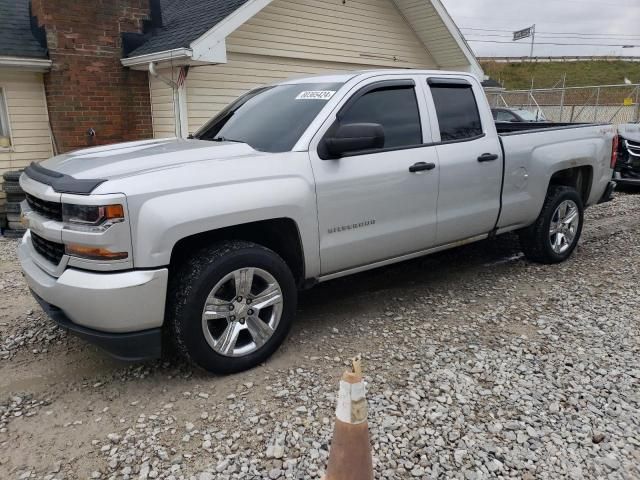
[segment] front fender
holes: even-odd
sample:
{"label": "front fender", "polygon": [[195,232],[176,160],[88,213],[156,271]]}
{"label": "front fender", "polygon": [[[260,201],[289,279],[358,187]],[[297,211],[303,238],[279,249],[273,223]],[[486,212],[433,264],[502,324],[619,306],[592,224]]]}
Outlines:
{"label": "front fender", "polygon": [[305,272],[313,277],[319,273],[317,221],[315,194],[312,184],[299,177],[281,177],[223,185],[218,185],[157,195],[140,203],[136,221],[132,225],[132,231],[135,268],[150,268],[169,264],[174,246],[178,241],[197,234],[253,222],[281,218],[291,218],[296,224],[302,240],[305,259]]}

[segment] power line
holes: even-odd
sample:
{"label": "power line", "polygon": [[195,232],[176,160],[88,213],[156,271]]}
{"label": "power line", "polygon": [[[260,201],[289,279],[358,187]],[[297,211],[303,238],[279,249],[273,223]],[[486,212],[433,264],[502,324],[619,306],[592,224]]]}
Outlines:
{"label": "power line", "polygon": [[[565,43],[543,42],[536,42],[536,45],[544,45],[567,46],[587,46],[610,47],[617,47],[636,48],[640,48],[640,45],[618,44],[606,44],[584,43]],[[510,41],[484,40],[480,40],[466,38],[467,42],[486,43],[505,44],[516,45],[525,45],[521,43],[517,43]]]}
{"label": "power line", "polygon": [[[567,39],[577,39],[590,40],[597,41],[595,40],[608,41],[633,41],[640,40],[640,35],[632,38],[600,37],[595,37],[577,36],[579,35],[571,36],[562,36],[546,34],[536,34],[537,38],[550,39],[556,39],[560,40]],[[489,34],[471,33],[466,34],[468,35],[478,37],[489,38],[493,37],[502,38],[512,38],[512,35],[496,34]]]}
{"label": "power line", "polygon": [[[640,37],[640,35],[624,34],[611,34],[595,33],[573,32],[545,32],[541,31],[536,34],[565,35],[573,35],[596,36],[603,36],[608,38],[621,37],[632,38],[636,38]],[[496,32],[513,33],[514,30],[498,29],[490,29],[470,27],[459,27],[463,30],[468,30],[490,32]]]}

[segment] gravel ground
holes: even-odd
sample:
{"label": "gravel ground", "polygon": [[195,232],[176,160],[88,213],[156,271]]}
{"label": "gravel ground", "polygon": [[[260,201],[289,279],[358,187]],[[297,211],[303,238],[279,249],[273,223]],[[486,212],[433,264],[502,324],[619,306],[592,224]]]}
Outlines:
{"label": "gravel ground", "polygon": [[512,237],[501,238],[325,284],[303,295],[297,325],[283,348],[265,365],[244,374],[216,378],[173,359],[139,365],[121,364],[52,326],[29,295],[15,259],[15,241],[0,242],[0,478],[211,479],[260,478],[320,478],[327,459],[338,380],[350,356],[363,353],[368,387],[369,414],[376,478],[540,478],[640,478],[640,334],[638,310],[640,271],[640,196],[620,195],[614,202],[590,209],[581,246],[570,262],[555,266],[532,265],[522,258]]}

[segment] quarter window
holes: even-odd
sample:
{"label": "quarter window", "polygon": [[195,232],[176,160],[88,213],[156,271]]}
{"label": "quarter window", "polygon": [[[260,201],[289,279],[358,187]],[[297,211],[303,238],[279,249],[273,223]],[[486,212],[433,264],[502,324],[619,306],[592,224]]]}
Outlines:
{"label": "quarter window", "polygon": [[439,123],[441,136],[441,141],[451,141],[462,140],[479,136],[483,133],[480,116],[476,100],[471,86],[439,84],[431,85],[431,90]]}
{"label": "quarter window", "polygon": [[341,116],[340,124],[363,123],[376,123],[382,125],[385,135],[385,143],[384,148],[394,148],[418,145],[423,143],[419,109],[414,87],[392,87],[372,91],[362,96],[346,111]]}
{"label": "quarter window", "polygon": [[8,112],[4,94],[4,90],[0,87],[0,148],[6,147],[10,146],[10,133],[8,117]]}

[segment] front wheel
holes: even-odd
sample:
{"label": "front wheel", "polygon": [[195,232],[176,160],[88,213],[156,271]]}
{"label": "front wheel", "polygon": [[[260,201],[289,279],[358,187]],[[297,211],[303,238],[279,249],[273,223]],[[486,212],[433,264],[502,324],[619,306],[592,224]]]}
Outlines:
{"label": "front wheel", "polygon": [[551,186],[544,203],[542,211],[534,224],[520,232],[520,240],[522,248],[527,258],[538,263],[551,264],[563,262],[570,257],[577,245],[583,228],[584,210],[582,199],[574,188],[563,186]]}
{"label": "front wheel", "polygon": [[205,248],[193,254],[174,274],[169,294],[173,296],[168,307],[170,330],[179,351],[195,364],[213,373],[234,373],[254,367],[268,358],[283,342],[291,326],[296,311],[297,291],[292,273],[285,262],[274,252],[258,245],[242,241],[232,241]]}

